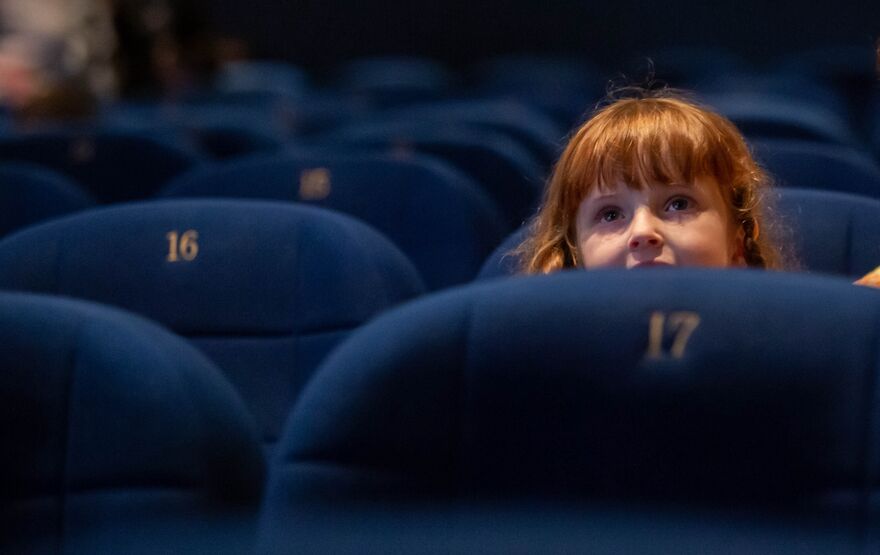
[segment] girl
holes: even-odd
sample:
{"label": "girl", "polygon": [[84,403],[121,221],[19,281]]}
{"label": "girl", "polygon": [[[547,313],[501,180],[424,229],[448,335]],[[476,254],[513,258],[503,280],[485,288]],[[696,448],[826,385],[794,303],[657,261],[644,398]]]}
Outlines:
{"label": "girl", "polygon": [[668,90],[654,91],[639,90],[636,97],[618,99],[599,109],[572,137],[557,164],[547,186],[544,202],[517,252],[525,273],[547,273],[566,268],[689,266],[781,268],[781,256],[763,222],[762,197],[769,180],[752,158],[743,138],[732,122]]}

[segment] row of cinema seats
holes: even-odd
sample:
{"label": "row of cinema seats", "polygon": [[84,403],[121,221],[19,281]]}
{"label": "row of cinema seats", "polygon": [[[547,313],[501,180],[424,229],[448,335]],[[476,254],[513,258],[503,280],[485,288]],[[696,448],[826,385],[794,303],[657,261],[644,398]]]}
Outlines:
{"label": "row of cinema seats", "polygon": [[[388,111],[303,138],[292,138],[268,150],[256,148],[249,154],[277,152],[288,148],[345,151],[387,152],[401,157],[413,152],[437,156],[470,176],[493,198],[509,221],[518,224],[528,211],[570,127],[559,126],[525,104],[507,100],[481,100],[434,103]],[[193,149],[154,129],[128,129],[115,125],[97,123],[93,125],[0,134],[0,161],[40,164],[70,177],[99,203],[144,199],[153,195],[175,177],[198,166],[214,165]],[[716,98],[711,104],[733,119],[755,145],[759,159],[784,178],[794,165],[788,160],[794,156],[820,168],[829,162],[836,166],[824,170],[823,176],[838,176],[825,185],[858,181],[847,186],[851,192],[862,192],[876,183],[877,163],[840,119],[816,107],[792,106],[792,100],[757,97],[753,94]],[[585,107],[595,101],[595,97],[583,101]],[[865,183],[865,173],[874,179]]]}
{"label": "row of cinema seats", "polygon": [[4,495],[0,510],[4,553],[204,552],[221,553],[617,552],[627,546],[639,552],[794,553],[874,553],[880,546],[880,373],[876,353],[880,295],[833,278],[747,271],[675,270],[666,272],[598,271],[495,281],[450,290],[399,306],[361,327],[320,365],[291,413],[269,459],[261,447],[257,425],[218,367],[182,339],[131,313],[84,301],[14,292],[0,293],[0,389],[5,407],[0,422],[6,447],[0,457]]}
{"label": "row of cinema seats", "polygon": [[[309,204],[340,211],[368,223],[387,236],[412,259],[431,290],[467,282],[475,276],[482,262],[504,237],[518,228],[533,212],[539,200],[541,183],[536,171],[526,174],[509,163],[491,164],[491,157],[463,142],[457,146],[425,152],[399,149],[388,153],[342,149],[329,145],[291,149],[283,153],[257,155],[195,167],[169,179],[148,200],[191,197],[231,197]],[[871,159],[847,147],[798,141],[762,140],[751,144],[782,190],[793,187],[842,192],[877,198],[880,194],[880,169]],[[0,199],[6,208],[0,217],[0,230],[4,235],[49,218],[97,207],[94,197],[50,170],[16,162],[0,165]],[[820,227],[827,217],[821,216],[815,224]],[[486,176],[474,178],[482,171]]]}
{"label": "row of cinema seats", "polygon": [[[298,393],[327,354],[353,330],[384,310],[430,291],[421,275],[419,263],[439,262],[441,267],[455,263],[454,250],[443,257],[425,238],[441,242],[442,234],[429,229],[414,244],[439,260],[420,259],[415,264],[404,252],[372,227],[334,211],[299,204],[235,199],[183,199],[120,204],[83,212],[27,228],[0,241],[0,289],[68,296],[120,307],[148,317],[189,340],[221,367],[254,414],[267,447],[273,445]],[[872,269],[880,258],[880,201],[852,195],[811,190],[781,189],[772,223],[803,270],[852,279]],[[509,253],[522,238],[523,229],[510,236],[494,253],[483,258],[472,257],[468,270],[483,279],[516,273],[517,259]],[[421,222],[441,226],[445,220],[431,221],[422,216]]]}
{"label": "row of cinema seats", "polygon": [[[472,279],[512,273],[516,259],[506,255],[535,205],[555,141],[544,124],[517,125],[533,112],[507,100],[401,106],[403,94],[384,91],[381,118],[340,119],[335,99],[308,122],[309,141],[266,141],[276,152],[221,163],[204,159],[159,128],[114,131],[106,144],[101,132],[64,131],[51,148],[13,146],[54,134],[14,135],[0,142],[0,159],[50,165],[57,173],[17,165],[3,171],[32,183],[14,192],[17,177],[4,180],[3,218],[22,217],[0,244],[0,348],[4,438],[12,447],[0,458],[6,499],[0,509],[0,550],[19,553],[173,552],[288,553],[587,551],[799,552],[874,553],[880,546],[880,393],[876,355],[877,293],[848,284],[880,261],[880,180],[875,161],[858,149],[839,109],[817,114],[773,108],[765,119],[738,119],[780,184],[808,189],[780,189],[772,222],[790,233],[786,242],[806,270],[837,277],[743,271],[597,272],[492,281],[425,295]],[[66,190],[56,205],[44,191],[32,205],[23,195],[38,186]],[[564,100],[546,98],[536,106],[566,114]],[[216,105],[252,123],[226,100]],[[151,157],[172,151],[171,163]]]}

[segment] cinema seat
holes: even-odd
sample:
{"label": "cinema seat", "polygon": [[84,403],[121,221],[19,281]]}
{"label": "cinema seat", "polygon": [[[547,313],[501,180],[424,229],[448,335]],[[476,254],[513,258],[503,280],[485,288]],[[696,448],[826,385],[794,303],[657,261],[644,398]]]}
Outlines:
{"label": "cinema seat", "polygon": [[228,197],[269,199],[294,203],[306,203],[342,212],[366,222],[387,236],[412,260],[431,290],[471,281],[482,262],[504,235],[504,223],[496,208],[472,180],[445,164],[422,156],[409,155],[402,159],[389,155],[366,153],[348,153],[330,149],[316,152],[293,152],[271,156],[253,157],[205,168],[180,177],[161,192],[165,197]]}
{"label": "cinema seat", "polygon": [[762,140],[750,142],[756,159],[772,176],[776,185],[783,187],[792,187],[853,193],[874,198],[880,198],[880,165],[866,153],[850,147],[795,140]]}
{"label": "cinema seat", "polygon": [[208,359],[177,336],[135,315],[95,304],[47,296],[4,292],[0,294],[0,396],[4,407],[0,417],[4,445],[0,459],[0,483],[4,492],[0,506],[0,546],[4,552],[21,554],[205,552],[240,553],[253,545],[257,512],[264,487],[265,463],[255,425],[236,392]]}
{"label": "cinema seat", "polygon": [[29,164],[7,163],[0,163],[0,206],[4,207],[0,213],[0,237],[32,224],[67,214],[87,209],[95,205],[95,201],[74,183],[65,177],[50,170]]}
{"label": "cinema seat", "polygon": [[368,149],[391,154],[396,158],[403,159],[423,154],[440,158],[473,178],[501,211],[508,226],[516,228],[533,213],[539,201],[545,178],[537,161],[527,150],[515,141],[500,133],[471,125],[414,122],[380,122],[349,124],[317,137],[314,143],[332,148]]}
{"label": "cinema seat", "polygon": [[0,288],[64,295],[122,307],[159,322],[205,352],[225,373],[254,415],[265,443],[270,447],[301,388],[325,354],[353,330],[383,310],[422,293],[423,285],[411,263],[388,240],[367,226],[342,215],[311,207],[252,201],[193,200],[126,204],[80,214],[33,227],[0,242]]}
{"label": "cinema seat", "polygon": [[[284,428],[261,517],[261,543],[287,546],[291,553],[311,542],[309,519],[318,510],[326,531],[378,515],[392,515],[384,541],[393,546],[413,540],[410,525],[420,525],[419,507],[447,508],[432,523],[435,531],[453,531],[462,511],[483,507],[587,507],[592,503],[609,503],[619,511],[641,506],[663,511],[691,510],[708,516],[723,511],[811,519],[815,526],[841,523],[848,542],[866,541],[877,529],[878,459],[880,432],[876,339],[880,294],[842,280],[765,272],[703,269],[575,272],[486,283],[432,295],[387,313],[355,333],[319,368]],[[575,533],[562,527],[557,534]]]}
{"label": "cinema seat", "polygon": [[135,131],[63,128],[23,134],[16,134],[0,137],[0,161],[23,162],[35,164],[54,170],[72,179],[102,203],[120,202],[146,198],[154,193],[174,176],[194,167],[201,161],[194,153],[161,137]]}

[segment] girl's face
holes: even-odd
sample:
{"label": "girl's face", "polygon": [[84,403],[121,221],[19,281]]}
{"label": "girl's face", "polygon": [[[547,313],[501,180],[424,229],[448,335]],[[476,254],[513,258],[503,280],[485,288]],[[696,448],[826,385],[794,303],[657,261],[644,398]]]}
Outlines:
{"label": "girl's face", "polygon": [[715,267],[744,266],[742,232],[734,232],[727,207],[714,178],[699,178],[693,184],[648,186],[640,190],[632,189],[621,183],[610,189],[594,188],[580,204],[576,219],[577,244],[584,268],[618,267],[627,269],[662,266],[692,266]]}

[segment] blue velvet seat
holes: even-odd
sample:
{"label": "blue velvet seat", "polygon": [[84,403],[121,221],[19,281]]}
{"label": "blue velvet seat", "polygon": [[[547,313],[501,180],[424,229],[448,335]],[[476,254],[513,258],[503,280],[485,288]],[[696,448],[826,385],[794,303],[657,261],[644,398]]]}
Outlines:
{"label": "blue velvet seat", "polygon": [[185,103],[168,103],[120,104],[107,106],[101,115],[101,128],[134,131],[157,137],[163,137],[170,142],[181,144],[209,159],[225,159],[254,153],[279,150],[287,139],[290,132],[288,118],[291,109],[285,99],[259,93],[219,93],[215,95],[191,100]]}
{"label": "blue velvet seat", "polygon": [[203,199],[188,201],[159,201],[106,208],[61,219],[23,231],[0,242],[0,288],[67,295],[122,307],[151,318],[192,342],[216,362],[237,389],[256,418],[263,440],[271,445],[299,391],[325,354],[351,331],[381,311],[421,293],[424,287],[413,265],[389,241],[369,227],[345,216],[313,207],[264,202]]}
{"label": "blue velvet seat", "polygon": [[304,94],[309,85],[309,79],[305,71],[293,65],[284,62],[265,60],[248,60],[226,63],[220,68],[215,79],[215,88],[219,91],[237,93],[264,93],[299,96]]}
{"label": "blue velvet seat", "polygon": [[782,228],[784,244],[793,247],[795,259],[804,271],[840,275],[854,280],[880,265],[880,200],[859,195],[818,190],[780,189],[776,205],[777,219]]}
{"label": "blue velvet seat", "polygon": [[387,57],[366,57],[353,60],[343,65],[338,71],[336,82],[337,88],[347,93],[363,97],[376,106],[395,106],[411,102],[440,98],[450,90],[456,80],[453,74],[436,61],[426,58],[385,56]]}
{"label": "blue velvet seat", "polygon": [[443,159],[472,177],[492,199],[502,212],[509,226],[517,227],[534,212],[545,178],[536,159],[521,145],[501,133],[472,125],[411,121],[373,122],[345,125],[315,138],[316,144],[332,147],[370,148],[389,152],[399,159],[418,152]]}
{"label": "blue velvet seat", "polygon": [[388,313],[358,331],[320,367],[285,426],[262,513],[262,540],[272,545],[308,545],[311,531],[304,524],[317,509],[328,528],[345,526],[346,516],[399,510],[386,542],[407,541],[409,507],[451,507],[435,525],[445,531],[460,508],[546,502],[574,506],[596,502],[670,509],[763,511],[815,519],[815,523],[844,522],[847,541],[863,541],[878,529],[876,497],[880,486],[880,399],[878,393],[877,324],[880,320],[880,293],[851,285],[845,280],[743,270],[672,270],[575,272],[486,283],[432,295]]}
{"label": "blue velvet seat", "polygon": [[[781,75],[806,75],[834,88],[849,102],[853,115],[858,118],[866,105],[867,101],[876,89],[876,51],[875,38],[865,35],[852,42],[833,45],[820,45],[783,56],[775,63],[774,72]],[[856,118],[854,124],[860,123]]]}
{"label": "blue velvet seat", "polygon": [[503,221],[492,203],[470,179],[442,163],[419,156],[410,156],[400,159],[387,155],[365,154],[340,154],[326,151],[254,157],[206,168],[183,176],[169,185],[162,194],[171,197],[244,197],[308,203],[346,213],[368,223],[386,235],[413,261],[431,290],[469,281],[475,276],[482,262],[504,235]]}
{"label": "blue velvet seat", "polygon": [[817,189],[854,193],[880,199],[880,165],[869,154],[847,146],[831,145],[799,140],[760,140],[751,142],[755,158],[773,177],[778,186]]}
{"label": "blue velvet seat", "polygon": [[506,55],[491,58],[477,65],[471,72],[476,84],[476,93],[485,98],[512,98],[531,106],[536,106],[551,116],[561,129],[569,129],[576,125],[605,93],[607,78],[602,70],[581,57],[570,57],[543,55]]}
{"label": "blue velvet seat", "polygon": [[477,280],[493,279],[499,277],[516,275],[520,271],[521,257],[514,253],[515,249],[521,244],[525,237],[529,227],[525,225],[512,233],[500,244],[495,249],[485,261],[477,277]]}
{"label": "blue velvet seat", "polygon": [[67,178],[50,170],[29,164],[11,163],[0,163],[0,237],[18,229],[38,222],[74,212],[87,209],[95,205],[94,199]]}
{"label": "blue velvet seat", "polygon": [[559,127],[550,117],[526,104],[508,99],[478,99],[474,100],[452,100],[414,105],[384,112],[380,115],[387,121],[408,121],[442,123],[458,122],[474,125],[505,134],[525,147],[546,170],[556,161],[564,145],[565,129]]}
{"label": "blue velvet seat", "polygon": [[256,516],[264,486],[265,463],[254,422],[235,391],[206,357],[176,336],[135,315],[100,305],[55,297],[5,292],[0,293],[0,418],[4,446],[0,459],[0,546],[4,552],[26,554],[202,552],[210,547],[225,553],[239,553],[250,548],[254,540]]}
{"label": "blue velvet seat", "polygon": [[13,161],[37,164],[59,172],[73,179],[100,202],[115,202],[146,198],[175,176],[197,165],[201,159],[194,153],[163,138],[133,131],[90,129],[58,129],[0,137],[0,161]]}
{"label": "blue velvet seat", "polygon": [[703,43],[700,47],[688,46],[670,46],[651,50],[647,53],[650,60],[657,79],[672,87],[682,89],[702,90],[719,76],[748,71],[751,65],[738,54],[730,49],[715,47]]}
{"label": "blue velvet seat", "polygon": [[859,141],[845,118],[834,111],[834,107],[819,106],[813,102],[781,97],[776,94],[758,93],[725,93],[705,96],[704,100],[712,108],[730,119],[748,139],[788,139],[812,141],[853,147],[858,145]]}

